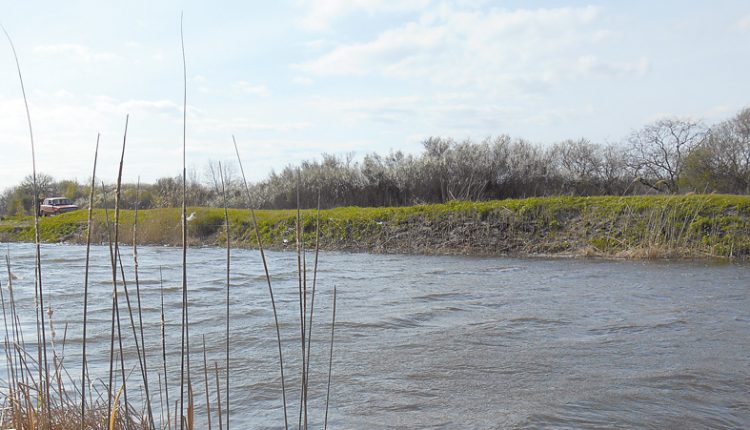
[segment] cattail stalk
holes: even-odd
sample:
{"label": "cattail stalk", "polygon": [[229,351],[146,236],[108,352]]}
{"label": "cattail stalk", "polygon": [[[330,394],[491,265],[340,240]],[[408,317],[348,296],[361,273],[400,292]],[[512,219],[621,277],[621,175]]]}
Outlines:
{"label": "cattail stalk", "polygon": [[[120,360],[120,367],[123,384],[121,388],[123,392],[125,404],[127,410],[127,395],[125,371],[124,358],[122,352],[122,340],[119,307],[119,300],[115,281],[113,283],[110,344],[109,365],[109,384],[107,388],[108,396],[108,417],[112,412],[112,406],[113,400],[112,393],[114,370],[115,333],[117,333],[117,337],[119,349],[118,355]],[[105,202],[105,216],[111,264],[113,265],[113,277],[116,277],[116,271],[115,260],[108,209]],[[106,191],[104,191],[104,185],[102,182],[103,197],[106,203]]]}
{"label": "cattail stalk", "polygon": [[[121,180],[129,116],[126,116],[126,122],[120,164],[116,189],[114,227],[110,227],[108,209],[105,203],[105,215],[112,271],[113,292],[112,297],[112,312],[111,321],[109,383],[108,388],[108,417],[112,412],[112,406],[113,399],[112,395],[113,379],[115,325],[117,330],[117,335],[122,382],[122,393],[125,405],[125,410],[128,410],[127,389],[124,359],[122,342],[121,323],[119,308],[119,301],[117,285],[117,272],[119,256],[119,212],[121,185]],[[106,189],[102,182],[103,197],[106,203]],[[112,230],[114,230],[114,240],[112,237]]]}
{"label": "cattail stalk", "polygon": [[[128,409],[127,390],[122,342],[121,325],[119,310],[119,301],[117,297],[117,267],[120,255],[119,246],[120,214],[121,204],[122,176],[127,138],[127,133],[129,121],[129,115],[126,115],[125,130],[123,136],[123,141],[116,185],[115,194],[114,223],[114,240],[112,246],[114,246],[113,263],[113,288],[115,292],[115,298],[117,319],[118,337],[119,351],[121,363],[121,369],[123,381],[123,396],[126,412]],[[127,414],[126,420],[130,417]],[[122,283],[125,281],[123,276]]]}

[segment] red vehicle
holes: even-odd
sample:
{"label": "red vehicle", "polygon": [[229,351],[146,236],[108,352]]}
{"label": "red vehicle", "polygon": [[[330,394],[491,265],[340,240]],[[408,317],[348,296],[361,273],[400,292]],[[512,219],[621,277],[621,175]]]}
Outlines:
{"label": "red vehicle", "polygon": [[51,216],[56,215],[67,212],[73,211],[78,209],[78,206],[72,203],[72,201],[64,197],[53,197],[49,198],[45,198],[40,206],[39,211],[39,216]]}

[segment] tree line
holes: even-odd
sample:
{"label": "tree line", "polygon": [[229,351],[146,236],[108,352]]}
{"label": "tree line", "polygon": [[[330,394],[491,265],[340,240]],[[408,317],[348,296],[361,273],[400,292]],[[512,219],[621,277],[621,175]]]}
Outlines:
{"label": "tree line", "polygon": [[[711,192],[739,194],[750,194],[750,108],[745,108],[729,119],[708,127],[701,121],[673,118],[656,121],[634,131],[620,142],[607,144],[596,143],[584,138],[563,141],[547,146],[504,135],[477,141],[435,137],[425,139],[421,153],[414,155],[395,150],[383,155],[371,152],[358,161],[353,154],[343,155],[323,154],[320,160],[304,161],[296,166],[290,165],[249,186],[253,207],[265,209],[286,209],[298,207],[311,208],[319,204],[324,208],[339,206],[399,206],[460,200],[480,200],[559,195],[626,195],[652,193]],[[230,207],[247,207],[242,179],[233,165],[209,161],[202,174],[192,171],[187,181],[187,199],[191,206],[223,206],[221,179],[223,175]],[[180,207],[182,200],[182,176],[161,178],[150,184],[124,184],[122,194],[122,208]],[[33,209],[33,181],[28,176],[19,184],[0,193],[0,215],[28,215]],[[70,180],[57,181],[49,175],[38,174],[40,196],[65,196],[83,206],[88,204],[89,186]],[[97,208],[112,203],[112,192],[105,187],[95,191]]]}

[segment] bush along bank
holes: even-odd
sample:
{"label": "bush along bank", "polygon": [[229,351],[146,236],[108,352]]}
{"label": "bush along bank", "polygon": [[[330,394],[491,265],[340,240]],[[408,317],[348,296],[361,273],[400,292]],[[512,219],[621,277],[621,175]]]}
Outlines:
{"label": "bush along bank", "polygon": [[[680,195],[672,196],[583,197],[551,197],[478,202],[456,201],[444,204],[391,208],[345,207],[320,211],[320,249],[393,253],[500,255],[547,255],[602,256],[634,258],[723,257],[750,258],[750,197],[729,195]],[[153,209],[139,211],[137,237],[138,243],[176,245],[180,243],[180,209]],[[262,239],[270,249],[294,248],[296,211],[290,210],[256,210]],[[225,243],[223,208],[190,208],[189,236],[192,245],[221,245]],[[85,241],[86,219],[85,210],[40,220],[42,241],[81,243]],[[230,209],[229,214],[232,246],[257,247],[249,210]],[[0,241],[33,241],[33,221],[25,217],[0,221]],[[302,210],[301,214],[303,237],[306,246],[313,248],[316,235],[316,210]],[[123,211],[121,215],[121,236],[124,243],[133,242],[133,211]],[[106,223],[104,210],[95,210],[93,237],[103,244],[106,240]]]}

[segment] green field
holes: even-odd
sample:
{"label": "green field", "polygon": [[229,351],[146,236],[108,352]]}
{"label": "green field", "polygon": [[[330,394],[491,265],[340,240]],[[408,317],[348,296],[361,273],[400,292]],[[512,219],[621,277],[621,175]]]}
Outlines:
{"label": "green field", "polygon": [[[320,211],[320,245],[322,249],[379,252],[438,254],[510,255],[571,255],[624,257],[629,258],[720,257],[747,258],[750,254],[750,197],[730,195],[681,195],[673,196],[583,197],[551,197],[479,202],[456,201],[445,204],[390,208],[345,207]],[[151,209],[138,211],[138,243],[176,245],[181,243],[180,209]],[[294,245],[296,211],[284,210],[256,210],[263,245],[276,249]],[[194,207],[187,210],[196,215],[189,225],[189,238],[192,245],[225,245],[224,209]],[[87,211],[82,210],[40,220],[41,241],[85,243]],[[233,246],[250,247],[258,246],[249,210],[229,209],[230,235]],[[7,218],[0,222],[0,241],[34,241],[33,218]],[[313,247],[315,242],[316,210],[303,210],[302,215],[303,238],[307,247]],[[121,211],[120,238],[125,243],[132,243],[134,211]],[[94,243],[107,242],[105,211],[99,209],[94,212]]]}

